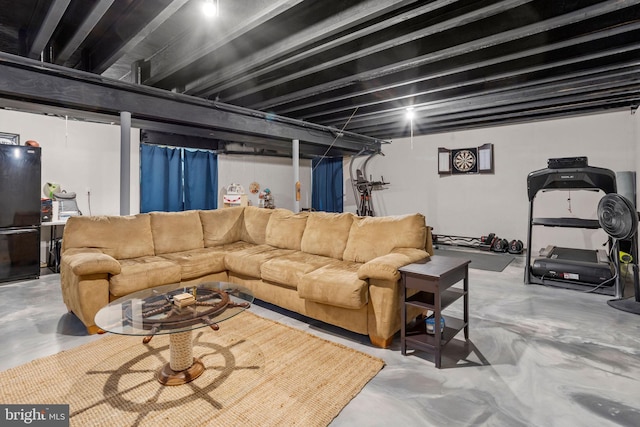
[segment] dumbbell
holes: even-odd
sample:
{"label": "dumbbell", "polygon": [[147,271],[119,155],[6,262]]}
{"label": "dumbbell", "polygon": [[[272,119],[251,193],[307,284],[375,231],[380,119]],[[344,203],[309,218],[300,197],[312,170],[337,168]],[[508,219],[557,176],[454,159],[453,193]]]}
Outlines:
{"label": "dumbbell", "polygon": [[505,252],[508,250],[509,246],[509,242],[505,239],[503,239],[497,238],[493,243],[491,249],[496,252]]}
{"label": "dumbbell", "polygon": [[520,240],[512,240],[508,245],[508,252],[512,254],[521,254],[523,251],[523,242]]}

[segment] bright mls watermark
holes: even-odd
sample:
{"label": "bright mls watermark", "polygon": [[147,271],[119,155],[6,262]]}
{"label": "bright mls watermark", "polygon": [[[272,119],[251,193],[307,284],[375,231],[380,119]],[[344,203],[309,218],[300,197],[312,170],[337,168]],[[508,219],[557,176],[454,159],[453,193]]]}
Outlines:
{"label": "bright mls watermark", "polygon": [[30,404],[18,404],[4,405],[0,404],[0,426],[17,426],[22,425],[54,427],[69,427],[69,404],[50,405]]}

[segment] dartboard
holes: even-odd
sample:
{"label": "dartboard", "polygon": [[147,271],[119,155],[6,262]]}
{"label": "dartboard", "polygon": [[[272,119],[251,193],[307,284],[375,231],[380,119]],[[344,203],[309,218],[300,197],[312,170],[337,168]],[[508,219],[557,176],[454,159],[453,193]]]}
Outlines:
{"label": "dartboard", "polygon": [[469,150],[459,150],[453,158],[453,164],[456,169],[461,172],[466,172],[470,171],[475,167],[476,163],[476,157],[474,153]]}

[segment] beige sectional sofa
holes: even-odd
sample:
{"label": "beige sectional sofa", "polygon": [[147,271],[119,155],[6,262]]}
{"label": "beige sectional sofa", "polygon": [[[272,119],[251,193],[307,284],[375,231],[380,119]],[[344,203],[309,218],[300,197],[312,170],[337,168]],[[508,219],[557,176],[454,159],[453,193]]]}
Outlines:
{"label": "beige sectional sofa", "polygon": [[69,219],[64,230],[61,263],[61,284],[64,303],[87,327],[90,333],[99,332],[93,318],[98,310],[113,300],[138,290],[171,283],[195,284],[207,281],[227,281],[243,285],[252,290],[256,298],[360,334],[368,334],[374,346],[387,347],[400,327],[399,267],[427,257],[433,253],[430,230],[421,214],[383,217],[359,217],[349,213],[304,212],[296,214],[284,209],[271,210],[254,207],[234,207],[225,209],[178,212],[157,212],[128,216],[78,216]]}

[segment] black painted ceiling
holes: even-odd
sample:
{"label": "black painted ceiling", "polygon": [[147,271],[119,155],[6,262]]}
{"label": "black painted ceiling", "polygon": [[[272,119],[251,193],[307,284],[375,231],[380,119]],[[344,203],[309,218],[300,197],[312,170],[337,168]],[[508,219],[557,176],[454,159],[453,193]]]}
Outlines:
{"label": "black painted ceiling", "polygon": [[208,21],[200,11],[202,0],[0,0],[0,50],[129,82],[133,82],[342,129],[386,140],[409,135],[406,107],[413,107],[415,135],[621,109],[635,109],[640,101],[640,0],[443,0],[439,1],[369,0],[219,0],[219,16]]}

